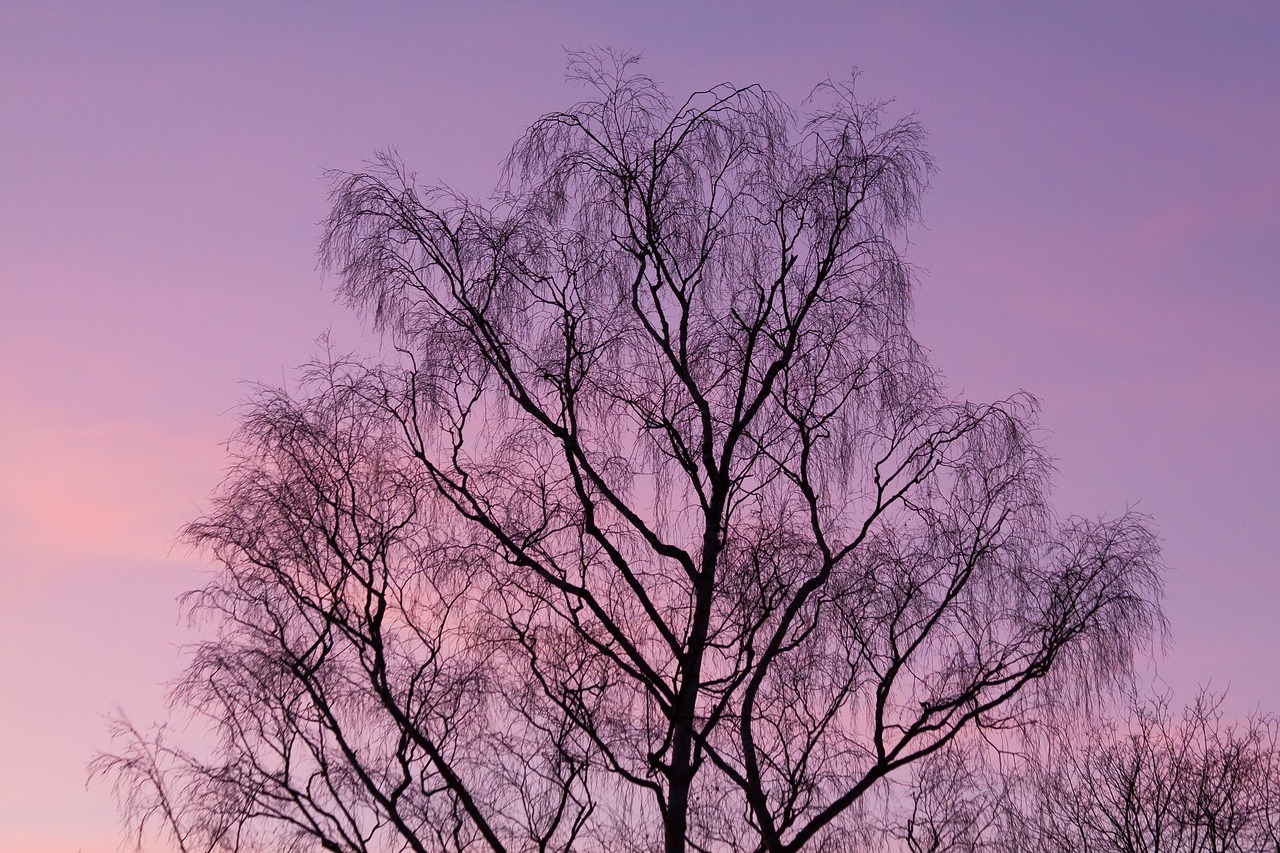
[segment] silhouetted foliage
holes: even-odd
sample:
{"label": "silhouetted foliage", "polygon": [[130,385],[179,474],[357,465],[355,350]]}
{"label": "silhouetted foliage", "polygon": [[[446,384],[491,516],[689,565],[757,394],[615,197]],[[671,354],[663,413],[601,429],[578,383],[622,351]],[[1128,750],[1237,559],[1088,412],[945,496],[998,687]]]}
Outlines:
{"label": "silhouetted foliage", "polygon": [[1134,703],[1125,718],[1054,730],[1043,755],[1010,798],[1010,836],[999,844],[999,850],[1056,853],[1087,850],[1102,853],[1227,853],[1280,850],[1280,741],[1280,725],[1273,716],[1257,714],[1238,722],[1223,720],[1220,697],[1203,692],[1177,716],[1165,697]]}
{"label": "silhouetted foliage", "polygon": [[[419,182],[388,155],[360,174],[336,174],[322,257],[347,301],[394,341],[397,356],[379,363],[329,358],[311,366],[292,390],[260,390],[232,442],[236,461],[207,515],[186,531],[220,569],[189,606],[210,630],[175,689],[174,702],[208,723],[216,741],[207,758],[168,747],[162,736],[122,727],[118,754],[102,758],[139,836],[156,820],[187,850],[852,850],[902,834],[877,805],[915,778],[930,786],[986,733],[1010,740],[1041,709],[1087,698],[1126,678],[1134,652],[1162,627],[1156,542],[1142,517],[1059,521],[1048,502],[1050,466],[1038,442],[1030,396],[982,405],[949,399],[908,330],[912,277],[899,251],[931,169],[920,128],[838,84],[821,84],[799,116],[762,88],[719,86],[677,103],[612,54],[582,54],[570,64],[590,99],[537,120],[511,151],[497,195],[486,205]],[[983,820],[976,806],[946,826]]]}

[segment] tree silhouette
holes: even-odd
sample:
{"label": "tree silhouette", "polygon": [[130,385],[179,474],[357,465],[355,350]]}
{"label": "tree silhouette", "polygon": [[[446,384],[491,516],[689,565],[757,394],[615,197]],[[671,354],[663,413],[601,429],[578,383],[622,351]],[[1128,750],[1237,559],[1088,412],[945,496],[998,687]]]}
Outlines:
{"label": "tree silhouette", "polygon": [[878,836],[867,805],[909,766],[949,752],[968,732],[1013,737],[1037,708],[1106,690],[1161,623],[1157,547],[1142,517],[1058,520],[1048,502],[1050,464],[1035,437],[1035,402],[1025,394],[988,405],[950,399],[908,329],[912,278],[899,250],[932,167],[915,120],[888,121],[886,105],[859,101],[851,85],[821,84],[799,116],[762,88],[724,85],[672,102],[626,58],[594,52],[573,56],[570,74],[590,89],[589,100],[537,120],[513,148],[496,195],[486,205],[419,182],[389,155],[358,174],[336,174],[322,257],[347,301],[394,342],[396,356],[377,362],[328,357],[313,364],[291,390],[260,389],[233,440],[235,463],[207,515],[186,530],[220,570],[188,603],[209,627],[173,697],[209,725],[216,742],[205,758],[121,721],[117,753],[99,758],[139,836],[158,821],[184,849],[848,851]]}
{"label": "tree silhouette", "polygon": [[1083,850],[1105,853],[1239,853],[1280,849],[1280,788],[1280,720],[1260,712],[1234,722],[1222,717],[1222,697],[1203,691],[1176,715],[1167,696],[1132,701],[1123,719],[1089,721],[1087,730],[1076,724],[1051,731],[1046,747],[1024,776],[991,801],[992,811],[1009,816],[987,835],[988,848],[1006,853],[1054,853]]}

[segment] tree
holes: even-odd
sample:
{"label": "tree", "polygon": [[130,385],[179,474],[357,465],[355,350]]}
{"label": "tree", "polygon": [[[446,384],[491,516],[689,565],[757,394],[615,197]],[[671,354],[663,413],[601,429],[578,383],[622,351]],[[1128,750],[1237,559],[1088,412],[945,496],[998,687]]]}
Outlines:
{"label": "tree", "polygon": [[325,358],[309,367],[293,390],[260,389],[232,442],[236,461],[207,515],[186,531],[220,568],[189,604],[212,627],[173,694],[217,734],[208,759],[121,722],[121,749],[100,759],[139,834],[157,819],[185,849],[848,851],[877,836],[869,804],[893,780],[973,731],[1013,736],[1038,707],[1094,694],[1126,675],[1134,653],[1161,624],[1157,546],[1143,517],[1058,521],[1048,501],[1050,465],[1035,436],[1035,402],[1026,394],[988,405],[949,399],[908,328],[912,277],[899,249],[932,169],[915,120],[888,121],[886,105],[859,101],[851,84],[821,84],[800,117],[763,88],[722,85],[674,103],[624,57],[575,54],[570,74],[592,92],[589,100],[537,120],[515,146],[490,204],[420,183],[391,155],[358,174],[335,174],[322,260],[340,278],[340,295],[395,343],[394,359]]}
{"label": "tree", "polygon": [[1003,823],[1004,834],[993,832],[992,847],[1005,853],[1020,851],[1098,851],[1102,853],[1229,853],[1278,850],[1276,828],[1280,821],[1280,803],[1276,783],[1280,752],[1277,748],[1278,722],[1274,716],[1257,714],[1235,723],[1224,720],[1221,710],[1222,697],[1203,691],[1177,715],[1166,697],[1132,701],[1125,719],[1092,720],[1086,732],[1077,725],[1054,730],[1044,752],[1018,784],[1006,789],[993,811],[1005,811],[1011,818]]}

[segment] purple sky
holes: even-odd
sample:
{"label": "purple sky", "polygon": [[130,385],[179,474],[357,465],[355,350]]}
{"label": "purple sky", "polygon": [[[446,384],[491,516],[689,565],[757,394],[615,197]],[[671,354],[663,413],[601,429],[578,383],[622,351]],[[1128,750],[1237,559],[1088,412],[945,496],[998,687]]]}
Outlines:
{"label": "purple sky", "polygon": [[908,256],[922,268],[915,329],[957,391],[984,400],[1027,388],[1041,398],[1047,443],[1059,462],[1059,505],[1065,512],[1116,512],[1131,504],[1155,517],[1165,543],[1174,644],[1158,672],[1183,697],[1203,681],[1232,689],[1231,707],[1280,709],[1280,658],[1274,641],[1280,585],[1280,5],[1255,3],[1040,4],[704,4],[517,4],[87,3],[4,3],[0,11],[0,819],[0,849],[17,853],[114,850],[118,838],[108,790],[84,787],[84,763],[106,741],[101,716],[118,703],[141,723],[161,716],[162,682],[180,667],[177,593],[199,582],[198,567],[172,539],[217,483],[244,380],[279,381],[331,327],[339,344],[359,345],[357,325],[334,305],[314,265],[328,168],[350,169],[391,144],[422,177],[484,196],[508,147],[531,120],[580,97],[562,78],[563,48],[602,45],[644,52],[645,70],[677,94],[723,81],[763,83],[796,104],[816,82],[861,68],[860,91],[920,115],[940,170]]}

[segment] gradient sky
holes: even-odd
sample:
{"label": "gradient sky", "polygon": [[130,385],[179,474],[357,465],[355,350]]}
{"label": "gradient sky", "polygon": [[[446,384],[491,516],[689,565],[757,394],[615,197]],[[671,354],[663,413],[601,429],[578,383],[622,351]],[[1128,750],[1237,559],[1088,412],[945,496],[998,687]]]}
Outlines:
{"label": "gradient sky", "polygon": [[276,382],[316,351],[315,337],[330,328],[341,346],[361,346],[359,327],[335,305],[314,264],[328,168],[353,169],[390,145],[424,178],[484,196],[508,147],[531,120],[580,97],[563,79],[563,47],[610,46],[644,53],[644,69],[676,95],[724,81],[765,84],[796,105],[816,82],[861,68],[860,91],[920,115],[939,169],[908,255],[920,268],[916,331],[958,393],[985,400],[1028,389],[1042,400],[1045,438],[1058,463],[1061,510],[1092,515],[1133,506],[1155,517],[1165,545],[1173,642],[1157,673],[1184,698],[1200,682],[1231,689],[1231,707],[1280,710],[1280,653],[1275,642],[1280,588],[1280,4],[1258,3],[1029,4],[793,3],[630,4],[7,3],[0,6],[0,850],[22,853],[114,850],[118,837],[109,790],[84,786],[84,763],[106,740],[101,716],[118,704],[141,723],[162,715],[162,682],[177,672],[184,632],[173,597],[200,582],[200,568],[173,538],[216,485],[245,380]]}

